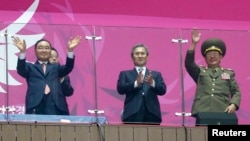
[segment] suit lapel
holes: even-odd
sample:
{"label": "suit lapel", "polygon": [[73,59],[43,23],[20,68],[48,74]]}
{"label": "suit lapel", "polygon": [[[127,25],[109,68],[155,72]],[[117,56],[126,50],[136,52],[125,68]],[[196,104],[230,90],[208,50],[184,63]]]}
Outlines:
{"label": "suit lapel", "polygon": [[42,74],[44,74],[42,66],[42,64],[40,64],[37,60],[34,65],[37,70]]}
{"label": "suit lapel", "polygon": [[132,77],[133,78],[137,78],[138,74],[136,68],[135,68],[131,71]]}
{"label": "suit lapel", "polygon": [[52,68],[52,64],[48,63],[47,62],[47,66],[45,76],[47,76],[48,75]]}

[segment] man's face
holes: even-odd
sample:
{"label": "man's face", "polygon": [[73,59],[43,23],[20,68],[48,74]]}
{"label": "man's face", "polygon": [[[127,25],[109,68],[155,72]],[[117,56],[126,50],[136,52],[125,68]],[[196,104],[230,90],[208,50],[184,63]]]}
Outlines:
{"label": "man's face", "polygon": [[145,48],[143,47],[138,47],[136,48],[135,48],[132,55],[132,59],[134,63],[135,66],[145,66],[147,62],[148,55]]}
{"label": "man's face", "polygon": [[210,51],[206,53],[205,58],[207,65],[211,67],[219,67],[220,65],[221,59],[224,57],[217,51]]}
{"label": "man's face", "polygon": [[56,51],[52,50],[51,49],[51,54],[49,60],[51,64],[56,63],[58,63],[59,59],[58,61],[58,55]]}
{"label": "man's face", "polygon": [[46,41],[42,41],[38,43],[36,48],[35,51],[36,55],[38,59],[38,60],[43,61],[49,61],[50,56],[51,52],[51,48],[49,43]]}

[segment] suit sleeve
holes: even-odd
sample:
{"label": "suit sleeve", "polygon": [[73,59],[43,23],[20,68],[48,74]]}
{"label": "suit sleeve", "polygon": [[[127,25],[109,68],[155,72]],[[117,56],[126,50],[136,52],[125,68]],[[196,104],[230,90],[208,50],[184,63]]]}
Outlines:
{"label": "suit sleeve", "polygon": [[66,62],[66,64],[61,66],[60,67],[59,72],[59,76],[60,78],[65,76],[69,74],[73,69],[74,67],[74,63],[75,57],[71,58],[67,57]]}
{"label": "suit sleeve", "polygon": [[119,77],[117,83],[117,90],[119,94],[123,95],[134,91],[139,89],[141,87],[134,88],[134,82],[137,80],[133,78],[128,79],[130,78],[127,77],[129,77],[126,72],[122,71],[121,71],[119,75]]}
{"label": "suit sleeve", "polygon": [[28,73],[29,75],[28,70],[26,66],[26,59],[19,59],[18,57],[17,67],[17,71],[19,75],[25,78],[28,77]]}
{"label": "suit sleeve", "polygon": [[160,72],[156,73],[158,74],[156,78],[154,78],[155,82],[155,88],[154,89],[158,95],[164,95],[166,93],[167,89],[166,85],[162,76]]}
{"label": "suit sleeve", "polygon": [[69,76],[65,76],[63,82],[61,84],[62,89],[64,96],[72,96],[74,92],[74,88],[72,86],[70,82],[70,77]]}

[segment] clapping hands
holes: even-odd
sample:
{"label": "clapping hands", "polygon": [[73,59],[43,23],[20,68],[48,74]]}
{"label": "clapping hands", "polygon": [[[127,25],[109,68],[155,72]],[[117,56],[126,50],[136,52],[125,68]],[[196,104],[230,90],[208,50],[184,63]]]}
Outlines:
{"label": "clapping hands", "polygon": [[146,76],[144,81],[150,85],[152,86],[153,84],[153,80],[152,71],[149,71],[149,74]]}

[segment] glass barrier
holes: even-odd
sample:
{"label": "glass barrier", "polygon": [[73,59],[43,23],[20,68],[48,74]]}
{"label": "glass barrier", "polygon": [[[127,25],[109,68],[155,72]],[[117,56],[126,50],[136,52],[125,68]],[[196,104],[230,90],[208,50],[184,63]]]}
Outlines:
{"label": "glass barrier", "polygon": [[[47,122],[63,122],[92,123],[99,122],[103,124],[123,124],[122,117],[124,107],[125,95],[117,93],[117,85],[120,72],[126,70],[133,70],[134,64],[131,55],[132,47],[138,44],[143,44],[148,47],[149,55],[147,61],[147,69],[160,72],[167,87],[167,92],[163,95],[158,95],[162,120],[159,125],[178,126],[182,125],[195,126],[195,120],[191,115],[191,110],[194,99],[196,85],[185,69],[184,60],[188,49],[191,43],[191,29],[172,29],[160,28],[126,27],[96,26],[70,25],[25,24],[17,24],[10,26],[6,24],[1,24],[0,37],[0,63],[1,84],[0,87],[0,109],[1,117],[0,121]],[[81,34],[82,40],[79,46],[74,49],[75,61],[74,68],[69,75],[71,83],[74,89],[73,95],[66,98],[68,105],[70,116],[42,115],[25,115],[25,105],[27,86],[26,79],[20,76],[17,72],[17,63],[19,54],[19,50],[13,44],[13,35],[25,40],[27,45],[26,56],[26,62],[35,63],[37,59],[34,50],[34,46],[37,41],[43,38],[49,40],[52,46],[56,48],[59,54],[59,61],[62,65],[66,63],[68,39]],[[249,42],[250,35],[248,31],[226,30],[201,30],[201,40],[197,45],[195,60],[198,64],[206,66],[206,62],[201,54],[201,43],[207,38],[214,37],[218,37],[224,40],[227,47],[226,54],[221,63],[225,70],[229,68],[234,70],[239,84],[242,95],[240,109],[236,112],[238,117],[239,124],[249,124],[249,113],[247,101],[249,98],[249,88],[247,88],[249,80],[249,68],[247,63],[249,50]],[[147,108],[151,108],[152,113],[158,110],[156,104],[153,102],[155,97],[151,97],[147,99]],[[126,110],[136,111],[141,99],[139,99]],[[127,99],[128,103],[134,96],[129,95],[131,99]],[[38,97],[33,97],[32,102],[38,99]],[[126,91],[133,91],[133,89],[126,89]],[[136,78],[127,78],[128,80],[132,79],[136,80]]]}

